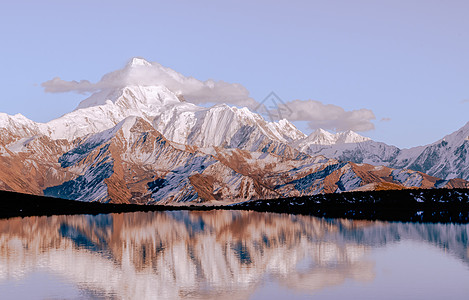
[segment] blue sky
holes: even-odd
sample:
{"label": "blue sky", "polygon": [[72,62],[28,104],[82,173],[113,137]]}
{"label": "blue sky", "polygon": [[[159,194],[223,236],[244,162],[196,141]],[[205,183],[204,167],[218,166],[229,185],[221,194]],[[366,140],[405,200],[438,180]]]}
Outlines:
{"label": "blue sky", "polygon": [[[89,80],[96,83],[106,73],[123,67],[131,57],[140,56],[201,80],[212,79],[241,84],[248,89],[252,98],[260,101],[272,90],[285,101],[310,99],[352,110],[365,109],[373,111],[375,129],[361,133],[374,139],[402,147],[407,147],[430,143],[460,128],[468,121],[469,99],[469,1],[406,0],[402,1],[238,1],[45,1],[3,1],[0,5],[1,66],[0,71],[0,111],[12,114],[21,113],[36,121],[48,121],[74,109],[85,96],[74,93],[46,94],[40,84],[57,76],[65,80]],[[303,121],[301,128],[307,131]]]}

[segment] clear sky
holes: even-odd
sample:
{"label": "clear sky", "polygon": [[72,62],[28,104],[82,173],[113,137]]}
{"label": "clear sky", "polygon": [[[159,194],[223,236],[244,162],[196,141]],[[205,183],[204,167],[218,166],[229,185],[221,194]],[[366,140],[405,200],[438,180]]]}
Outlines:
{"label": "clear sky", "polygon": [[469,2],[464,0],[348,1],[181,1],[64,1],[19,1],[0,1],[1,64],[0,73],[0,112],[11,114],[21,113],[36,121],[48,121],[74,109],[86,95],[72,93],[56,94],[44,92],[40,84],[57,76],[65,80],[89,80],[96,83],[106,73],[123,67],[131,57],[139,56],[201,80],[212,79],[241,84],[248,89],[252,98],[260,101],[272,90],[286,101],[310,99],[352,110],[369,109],[377,116],[373,122],[375,129],[361,133],[376,140],[403,147],[407,147],[431,143],[462,127],[469,119]]}

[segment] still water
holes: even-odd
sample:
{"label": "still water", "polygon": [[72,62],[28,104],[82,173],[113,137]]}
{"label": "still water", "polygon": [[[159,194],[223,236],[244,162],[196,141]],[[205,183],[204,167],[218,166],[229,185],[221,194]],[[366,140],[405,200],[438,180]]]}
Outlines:
{"label": "still water", "polygon": [[468,241],[469,225],[445,224],[393,223],[373,221],[353,221],[341,219],[323,219],[307,216],[239,211],[175,211],[161,212],[40,217],[19,218],[0,220],[0,299],[280,299],[467,299],[469,292],[469,264]]}

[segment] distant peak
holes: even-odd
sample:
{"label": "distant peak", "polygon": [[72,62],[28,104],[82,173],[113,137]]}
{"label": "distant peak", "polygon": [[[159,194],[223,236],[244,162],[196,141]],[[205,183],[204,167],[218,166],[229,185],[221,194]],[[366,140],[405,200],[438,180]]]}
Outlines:
{"label": "distant peak", "polygon": [[325,145],[330,145],[335,143],[335,138],[333,134],[321,128],[318,128],[307,137],[307,140],[310,142],[308,143]]}
{"label": "distant peak", "polygon": [[314,132],[312,132],[310,136],[314,137],[319,136],[324,136],[331,137],[335,135],[333,134],[328,131],[321,128],[316,129]]}
{"label": "distant peak", "polygon": [[367,141],[371,139],[367,138],[360,135],[353,131],[349,130],[344,132],[340,132],[335,134],[321,128],[314,130],[314,132],[308,136],[308,140],[311,144],[330,145],[336,144],[357,143]]}
{"label": "distant peak", "polygon": [[14,115],[14,117],[19,118],[26,119],[26,117],[20,113],[18,113]]}
{"label": "distant peak", "polygon": [[128,66],[132,67],[137,66],[151,66],[151,63],[146,60],[142,58],[136,57],[134,57],[129,61]]}
{"label": "distant peak", "polygon": [[349,130],[344,132],[336,134],[336,143],[339,144],[355,143],[359,143],[371,140],[367,137],[362,136],[355,132],[351,130]]}
{"label": "distant peak", "polygon": [[282,126],[290,126],[291,124],[288,120],[284,118],[284,119],[279,120],[278,123]]}
{"label": "distant peak", "polygon": [[319,128],[314,131],[317,133],[321,133],[322,134],[329,133],[329,132],[321,128]]}

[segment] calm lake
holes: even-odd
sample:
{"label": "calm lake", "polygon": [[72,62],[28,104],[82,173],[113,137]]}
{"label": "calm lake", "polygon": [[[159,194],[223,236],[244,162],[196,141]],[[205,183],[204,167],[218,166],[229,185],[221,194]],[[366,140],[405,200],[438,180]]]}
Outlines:
{"label": "calm lake", "polygon": [[469,296],[469,224],[430,224],[369,221],[353,221],[342,219],[323,219],[308,216],[240,211],[173,211],[161,212],[17,218],[0,220],[0,299],[297,299],[463,299]]}

